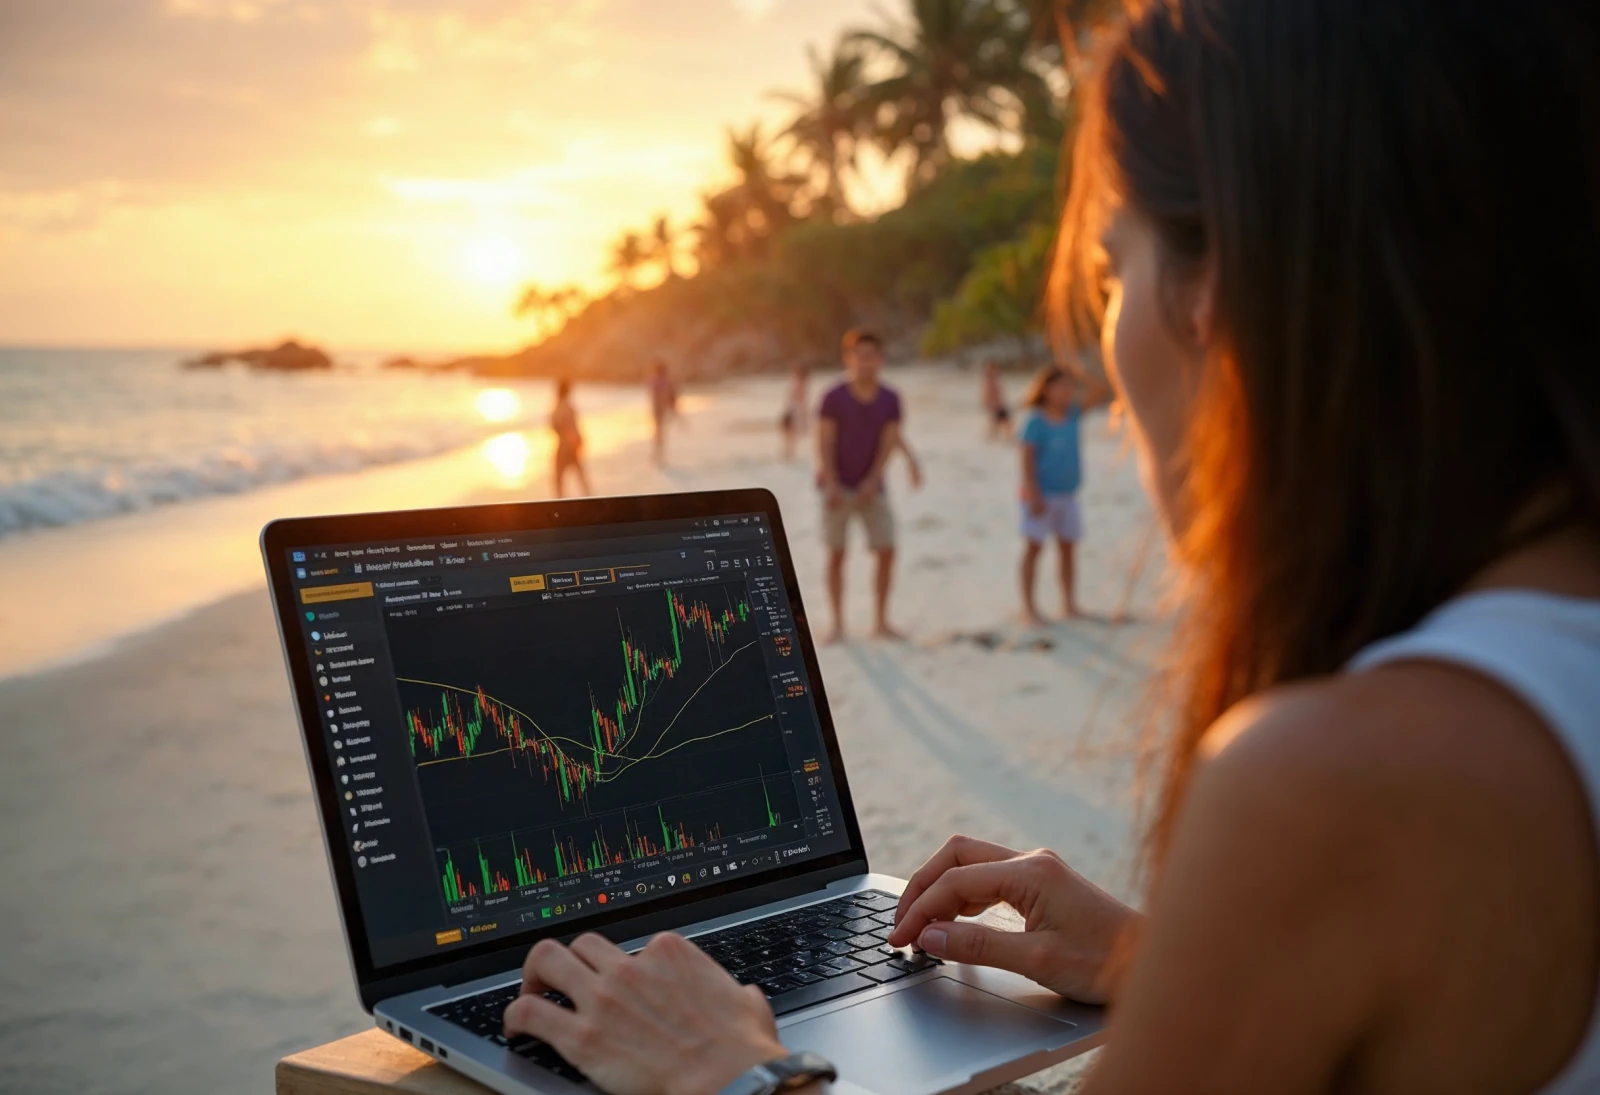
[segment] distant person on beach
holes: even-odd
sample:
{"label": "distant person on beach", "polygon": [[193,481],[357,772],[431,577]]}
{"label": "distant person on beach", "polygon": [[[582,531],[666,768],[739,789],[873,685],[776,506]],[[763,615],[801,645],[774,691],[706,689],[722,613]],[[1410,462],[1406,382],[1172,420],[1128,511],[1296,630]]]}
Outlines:
{"label": "distant person on beach", "polygon": [[676,412],[678,393],[666,363],[658,359],[653,363],[648,380],[648,388],[653,424],[653,459],[658,465],[664,462],[665,433],[667,420]]}
{"label": "distant person on beach", "polygon": [[[1600,5],[1583,0],[1167,0],[1133,5],[1101,34],[1082,76],[1072,173],[1049,294],[1056,330],[1074,344],[1101,339],[1178,583],[1169,657],[1140,757],[1149,789],[1138,909],[1103,891],[1057,855],[954,836],[909,878],[887,943],[1018,973],[1066,999],[1108,1006],[1103,1042],[1082,1094],[1594,1095],[1600,1088],[1600,332],[1592,305],[1600,296]],[[633,959],[597,935],[533,946],[506,1027],[547,1039],[608,1092],[716,1091],[804,1043],[807,1021],[778,1029],[768,1004],[683,938],[662,934]],[[972,915],[1003,903],[1019,914],[1021,930],[999,930]],[[1024,795],[1027,756],[978,759],[1017,766]],[[577,1002],[572,1013],[540,997],[550,988]],[[941,983],[935,971],[900,997]]]}
{"label": "distant person on beach", "polygon": [[880,338],[872,332],[858,329],[847,332],[841,345],[847,380],[831,388],[823,397],[818,412],[819,483],[823,493],[825,538],[827,547],[827,584],[834,621],[827,642],[838,642],[844,637],[843,581],[848,529],[853,520],[862,523],[869,547],[876,557],[874,637],[889,639],[902,638],[888,621],[888,607],[895,557],[895,528],[883,480],[888,462],[897,450],[906,455],[913,487],[920,487],[922,470],[902,435],[902,406],[898,393],[878,381],[884,358]]}
{"label": "distant person on beach", "polygon": [[565,479],[568,471],[574,472],[578,480],[580,493],[586,495],[590,493],[590,486],[582,460],[583,439],[579,430],[577,412],[571,401],[572,381],[563,377],[557,382],[555,403],[550,416],[550,426],[556,437],[553,466],[553,495],[558,498],[563,497]]}
{"label": "distant person on beach", "polygon": [[1042,626],[1044,622],[1035,605],[1035,581],[1038,561],[1047,542],[1053,539],[1057,545],[1063,612],[1068,618],[1080,615],[1075,593],[1075,545],[1082,536],[1082,519],[1078,493],[1083,475],[1079,424],[1082,410],[1078,382],[1064,368],[1052,365],[1041,369],[1032,380],[1023,403],[1031,410],[1021,435],[1022,533],[1025,541],[1020,578],[1024,617],[1029,626]]}
{"label": "distant person on beach", "polygon": [[1014,432],[1009,409],[1005,400],[999,362],[990,358],[984,362],[980,397],[988,428],[989,440],[1009,439]]}
{"label": "distant person on beach", "polygon": [[785,405],[780,418],[780,429],[783,445],[783,460],[788,461],[793,459],[797,441],[810,427],[809,390],[809,377],[807,368],[803,365],[797,365],[792,372]]}

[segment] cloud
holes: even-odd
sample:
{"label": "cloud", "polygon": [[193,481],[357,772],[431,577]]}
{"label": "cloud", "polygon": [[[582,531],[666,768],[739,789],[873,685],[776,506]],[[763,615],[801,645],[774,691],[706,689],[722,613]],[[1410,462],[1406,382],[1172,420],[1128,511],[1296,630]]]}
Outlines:
{"label": "cloud", "polygon": [[166,15],[181,18],[219,19],[243,23],[251,23],[260,19],[267,10],[280,4],[284,0],[165,0],[163,10]]}
{"label": "cloud", "polygon": [[385,176],[380,182],[391,195],[411,203],[468,207],[482,213],[554,211],[582,204],[597,188],[612,185],[633,186],[638,179],[648,179],[671,190],[700,180],[714,164],[713,156],[700,146],[665,142],[652,145],[620,145],[600,139],[571,142],[559,156],[544,163],[526,166],[500,175],[488,177],[415,176],[411,177]]}
{"label": "cloud", "polygon": [[0,0],[0,304],[0,339],[154,338],[205,315],[243,330],[294,325],[393,337],[390,326],[416,302],[458,301],[465,310],[429,320],[464,343],[511,336],[517,329],[499,301],[487,312],[447,261],[468,239],[506,239],[527,253],[531,276],[560,281],[601,277],[607,240],[663,211],[682,221],[721,170],[724,127],[776,109],[761,92],[805,80],[803,42],[830,40],[844,24],[869,21],[871,0],[87,0]]}
{"label": "cloud", "polygon": [[98,226],[106,214],[126,199],[126,188],[118,182],[108,180],[73,188],[54,190],[0,190],[0,234],[11,236],[20,233],[55,233],[90,230]]}

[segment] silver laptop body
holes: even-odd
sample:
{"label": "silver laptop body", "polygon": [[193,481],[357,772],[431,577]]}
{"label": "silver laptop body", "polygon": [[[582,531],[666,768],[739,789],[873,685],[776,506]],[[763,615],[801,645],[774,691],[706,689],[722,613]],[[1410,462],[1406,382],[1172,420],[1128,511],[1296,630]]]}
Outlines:
{"label": "silver laptop body", "polygon": [[[272,522],[262,532],[262,548],[357,989],[379,1028],[506,1095],[594,1089],[455,1021],[464,999],[516,985],[530,943],[595,930],[634,950],[662,930],[697,938],[714,953],[727,930],[788,914],[860,932],[883,922],[905,882],[870,872],[777,505],[768,491],[746,490],[305,518]],[[860,951],[812,968],[807,985],[778,974],[765,981],[786,1046],[817,1051],[839,1066],[839,1090],[899,1095],[979,1091],[1031,1073],[1100,1044],[1103,1016],[1005,972],[947,963],[930,964],[870,954],[859,934]]]}

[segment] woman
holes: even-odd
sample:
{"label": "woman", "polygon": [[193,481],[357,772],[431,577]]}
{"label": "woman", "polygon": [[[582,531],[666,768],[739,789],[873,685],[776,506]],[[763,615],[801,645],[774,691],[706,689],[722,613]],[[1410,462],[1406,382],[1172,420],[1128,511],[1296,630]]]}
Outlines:
{"label": "woman", "polygon": [[590,488],[582,457],[583,441],[579,427],[577,413],[571,399],[572,382],[565,377],[557,381],[555,402],[550,415],[550,426],[557,440],[553,458],[553,495],[558,498],[563,497],[566,477],[569,470],[576,475],[581,495],[590,493]]}
{"label": "woman", "polygon": [[[1600,865],[1600,339],[1591,303],[1600,296],[1600,96],[1593,72],[1600,41],[1594,6],[1566,0],[1171,0],[1142,7],[1109,47],[1081,132],[1057,285],[1092,307],[1104,287],[1104,348],[1142,449],[1143,468],[1190,585],[1176,653],[1181,691],[1149,844],[1148,920],[1113,901],[1052,856],[953,839],[912,878],[891,942],[1023,971],[1064,995],[1112,1004],[1108,1045],[1087,1089],[1099,1095],[1157,1092],[1579,1092],[1600,1086]],[[570,1015],[525,996],[508,1011],[508,1026],[546,1036],[614,1091],[709,1091],[778,1049],[761,1007],[682,941],[664,940],[633,960],[582,938],[570,950],[541,942],[526,965],[529,985],[556,984],[578,1000]],[[1004,899],[1025,914],[1027,931],[1006,935],[952,919]],[[667,1021],[651,1011],[670,975],[683,978]]]}
{"label": "woman", "polygon": [[653,460],[658,466],[664,462],[665,433],[667,420],[676,412],[678,393],[665,362],[658,359],[652,364],[647,384],[651,407],[653,427]]}

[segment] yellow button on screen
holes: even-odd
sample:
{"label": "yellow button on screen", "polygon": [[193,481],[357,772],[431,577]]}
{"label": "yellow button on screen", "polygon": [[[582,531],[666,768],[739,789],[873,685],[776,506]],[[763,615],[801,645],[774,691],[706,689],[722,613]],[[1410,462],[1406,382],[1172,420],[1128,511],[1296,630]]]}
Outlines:
{"label": "yellow button on screen", "polygon": [[460,942],[463,937],[461,929],[457,928],[444,931],[436,932],[436,945],[444,945]]}
{"label": "yellow button on screen", "polygon": [[510,584],[512,592],[540,591],[545,589],[545,578],[543,574],[538,575],[516,576],[510,578]]}
{"label": "yellow button on screen", "polygon": [[373,584],[369,581],[325,586],[302,588],[301,592],[302,602],[306,604],[313,604],[369,597],[373,596]]}

